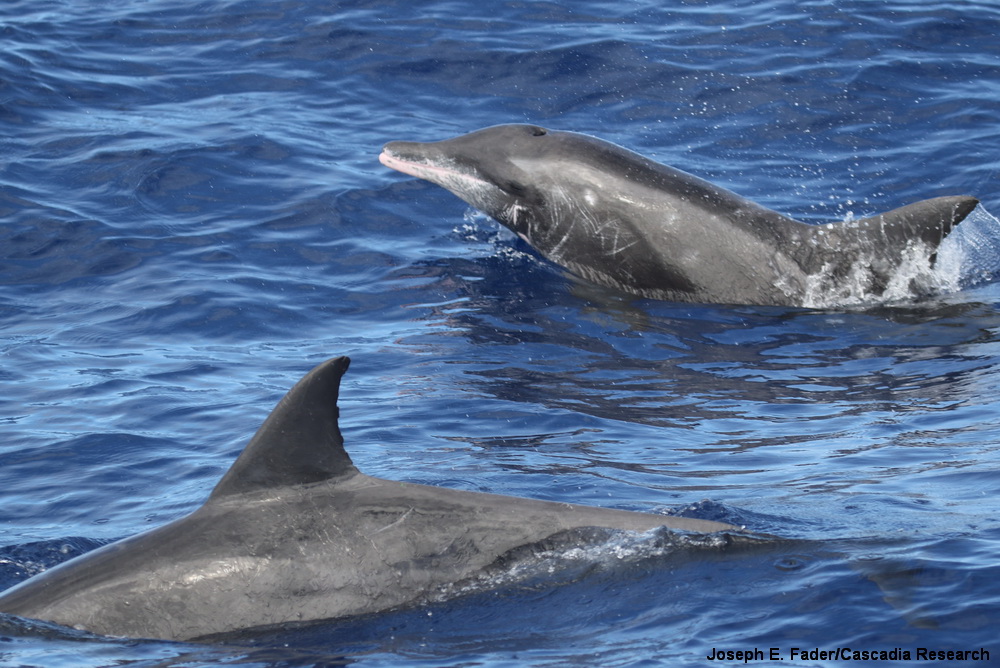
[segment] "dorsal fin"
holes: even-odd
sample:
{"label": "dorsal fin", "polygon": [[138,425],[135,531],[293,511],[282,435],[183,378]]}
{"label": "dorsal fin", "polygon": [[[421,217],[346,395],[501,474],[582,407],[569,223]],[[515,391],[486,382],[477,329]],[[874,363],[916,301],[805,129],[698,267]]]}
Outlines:
{"label": "dorsal fin", "polygon": [[933,255],[940,243],[979,203],[976,198],[965,196],[946,196],[919,201],[878,215],[852,221],[808,226],[808,242],[795,247],[794,253],[801,267],[808,273],[816,272],[829,265],[851,264],[856,258],[844,250],[867,251],[870,260],[881,259],[894,268],[910,243],[918,240],[924,243]]}
{"label": "dorsal fin", "polygon": [[226,496],[271,488],[310,483],[352,475],[358,473],[344,447],[338,423],[339,411],[337,404],[340,380],[350,364],[348,357],[336,357],[316,366],[288,391],[255,434],[233,465],[217,484],[209,499],[213,500]]}
{"label": "dorsal fin", "polygon": [[916,239],[923,241],[930,249],[936,249],[945,236],[973,210],[979,203],[976,198],[965,196],[949,196],[923,200],[874,216],[858,220],[849,224],[861,230],[867,230],[875,238],[881,237],[891,243],[905,246],[907,242]]}

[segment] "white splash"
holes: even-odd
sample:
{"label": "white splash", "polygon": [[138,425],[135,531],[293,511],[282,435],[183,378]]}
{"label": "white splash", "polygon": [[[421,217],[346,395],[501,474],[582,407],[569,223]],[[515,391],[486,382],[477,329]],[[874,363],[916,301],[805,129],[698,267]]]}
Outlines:
{"label": "white splash", "polygon": [[810,308],[827,308],[906,301],[924,297],[951,293],[995,279],[1000,273],[1000,221],[979,205],[938,246],[936,260],[932,249],[920,242],[913,242],[904,250],[900,264],[895,269],[883,288],[872,272],[872,258],[860,256],[844,275],[833,276],[833,267],[828,265],[815,274],[808,276],[803,305]]}
{"label": "white splash", "polygon": [[994,280],[1000,275],[1000,221],[980,204],[946,238],[939,247],[935,270],[955,283],[957,289],[964,289]]}
{"label": "white splash", "polygon": [[570,530],[563,536],[558,534],[535,545],[529,545],[513,550],[509,558],[503,559],[468,579],[446,585],[429,596],[430,600],[443,601],[458,595],[510,586],[530,588],[536,586],[550,587],[569,583],[596,572],[646,563],[682,552],[703,551],[717,553],[733,543],[762,541],[767,539],[750,536],[733,536],[729,534],[693,534],[672,531],[663,526],[643,532],[597,528]]}

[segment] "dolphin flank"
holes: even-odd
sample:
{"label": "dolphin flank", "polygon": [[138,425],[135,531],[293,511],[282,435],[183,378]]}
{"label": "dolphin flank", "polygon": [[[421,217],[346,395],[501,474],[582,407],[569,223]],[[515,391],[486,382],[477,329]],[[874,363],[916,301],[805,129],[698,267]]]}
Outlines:
{"label": "dolphin flank", "polygon": [[340,381],[350,362],[347,357],[337,357],[315,367],[285,395],[199,510],[154,530],[101,547],[33,577],[0,594],[0,612],[49,621],[105,635],[171,639],[191,639],[261,626],[345,617],[417,604],[428,594],[476,576],[516,550],[552,537],[574,539],[573,530],[591,527],[643,531],[655,528],[696,532],[737,531],[724,523],[471,492],[373,478],[357,471],[342,444],[337,406]]}
{"label": "dolphin flank", "polygon": [[847,284],[867,298],[880,298],[901,265],[917,251],[932,265],[939,242],[979,204],[974,197],[958,196],[927,199],[869,218],[823,225],[803,224],[698,178],[594,137],[528,125],[499,125],[442,141],[426,143],[394,141],[385,145],[379,160],[390,168],[438,184],[517,233],[544,256],[591,282],[645,297],[672,301],[810,306],[817,294],[843,293]]}

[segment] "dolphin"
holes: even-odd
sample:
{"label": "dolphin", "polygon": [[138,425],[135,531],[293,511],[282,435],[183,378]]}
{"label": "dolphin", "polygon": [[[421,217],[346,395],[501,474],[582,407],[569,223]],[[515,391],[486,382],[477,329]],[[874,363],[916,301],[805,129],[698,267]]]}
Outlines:
{"label": "dolphin", "polygon": [[800,306],[823,302],[829,295],[850,292],[869,298],[882,296],[900,266],[917,250],[932,265],[939,242],[978,205],[976,198],[962,196],[942,197],[917,202],[873,217],[820,225],[804,224],[754,203],[730,191],[606,141],[582,134],[517,124],[494,126],[434,143],[391,141],[384,146],[379,161],[389,168],[436,183],[512,230],[547,258],[592,282],[644,297],[671,301]]}
{"label": "dolphin", "polygon": [[415,605],[457,583],[469,582],[535,545],[552,539],[557,545],[585,541],[589,528],[641,531],[664,527],[666,531],[713,533],[725,544],[749,536],[730,524],[457,490],[375,478],[357,471],[345,449],[339,428],[337,402],[341,378],[350,363],[346,356],[322,362],[300,380],[278,404],[201,507],[189,515],[147,532],[109,544],[36,575],[0,594],[0,612],[52,622],[104,635],[184,640],[280,624],[334,619]]}

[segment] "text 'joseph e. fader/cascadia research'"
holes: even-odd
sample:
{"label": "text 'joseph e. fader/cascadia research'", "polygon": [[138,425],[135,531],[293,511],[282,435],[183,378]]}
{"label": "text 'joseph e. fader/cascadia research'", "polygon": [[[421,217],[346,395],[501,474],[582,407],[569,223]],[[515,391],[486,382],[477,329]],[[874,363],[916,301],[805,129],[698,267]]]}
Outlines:
{"label": "text 'joseph e. fader/cascadia research'", "polygon": [[966,650],[923,648],[862,649],[846,647],[841,647],[830,649],[792,647],[788,649],[772,647],[767,649],[753,648],[736,650],[713,647],[705,658],[712,661],[752,663],[762,661],[798,661],[805,660],[860,661],[910,661],[914,662],[971,661],[990,661],[990,651],[984,648]]}

